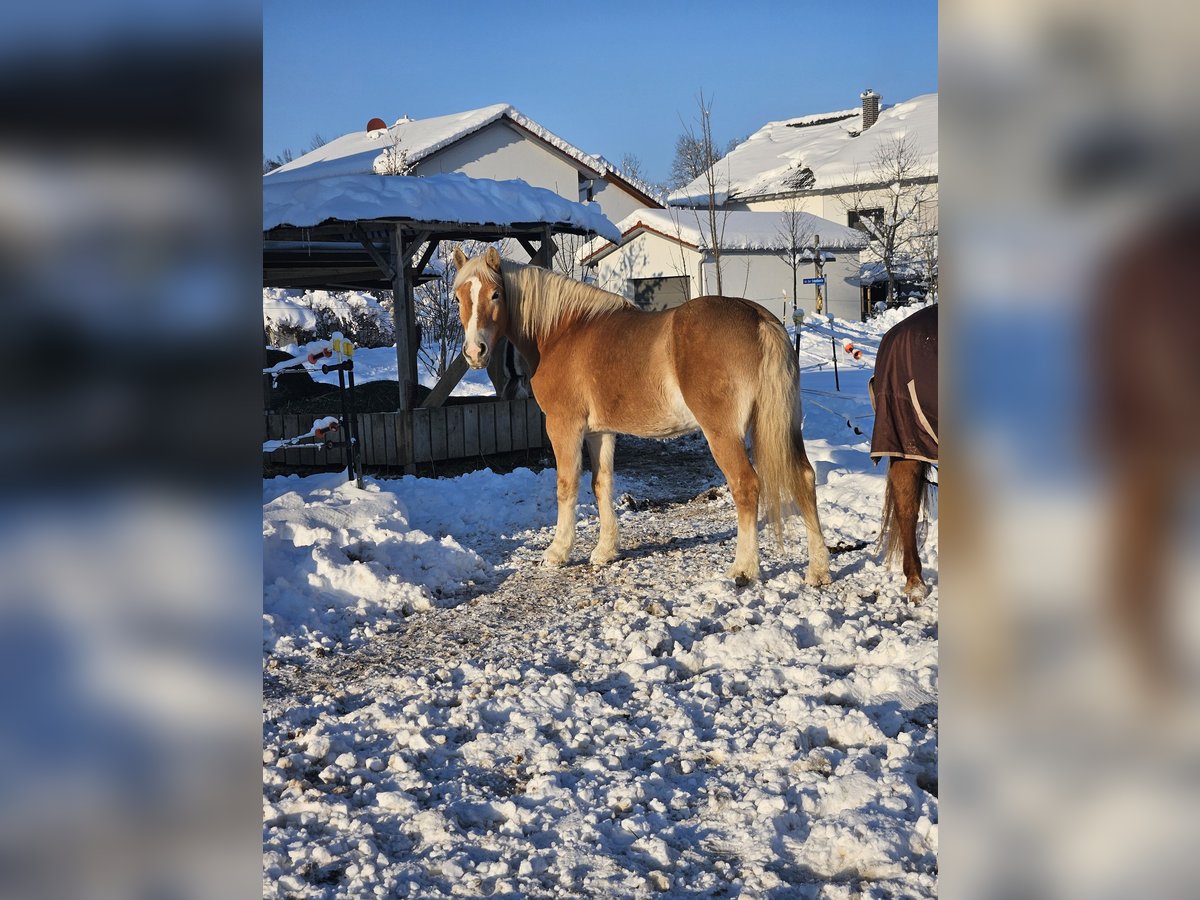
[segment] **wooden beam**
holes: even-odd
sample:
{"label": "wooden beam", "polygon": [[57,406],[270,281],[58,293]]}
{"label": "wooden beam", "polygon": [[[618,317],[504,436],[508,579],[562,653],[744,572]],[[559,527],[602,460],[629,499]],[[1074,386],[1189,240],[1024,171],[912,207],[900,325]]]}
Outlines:
{"label": "wooden beam", "polygon": [[352,232],[357,238],[359,242],[387,279],[391,281],[394,275],[391,267],[376,247],[361,224],[354,222]]}
{"label": "wooden beam", "polygon": [[424,270],[440,242],[435,238],[429,238],[425,251],[418,262],[413,266],[412,280],[418,284],[428,280],[423,276]]}
{"label": "wooden beam", "polygon": [[524,237],[518,237],[517,240],[520,245],[529,255],[531,262],[535,262],[539,251],[533,244],[532,241]]}
{"label": "wooden beam", "polygon": [[331,266],[327,267],[263,268],[263,286],[283,286],[276,283],[282,280],[301,280],[307,282],[322,278],[339,281],[383,281],[375,266]]}
{"label": "wooden beam", "polygon": [[419,408],[441,407],[454,388],[462,379],[469,367],[461,352],[452,362],[440,380],[421,404]]}

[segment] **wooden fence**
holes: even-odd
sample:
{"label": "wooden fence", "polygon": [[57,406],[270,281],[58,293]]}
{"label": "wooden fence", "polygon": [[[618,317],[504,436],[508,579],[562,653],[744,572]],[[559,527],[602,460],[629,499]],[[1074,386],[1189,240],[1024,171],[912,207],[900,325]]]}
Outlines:
{"label": "wooden fence", "polygon": [[[412,464],[476,458],[518,450],[550,446],[545,433],[544,415],[533,398],[507,401],[499,400],[411,410],[407,412],[361,413],[357,415],[362,466],[369,469],[401,467]],[[342,448],[315,448],[298,445],[264,455],[275,469],[342,466],[344,458]],[[265,414],[265,440],[279,440],[308,432],[317,415]],[[412,417],[412,459],[405,458],[403,432],[404,416]]]}

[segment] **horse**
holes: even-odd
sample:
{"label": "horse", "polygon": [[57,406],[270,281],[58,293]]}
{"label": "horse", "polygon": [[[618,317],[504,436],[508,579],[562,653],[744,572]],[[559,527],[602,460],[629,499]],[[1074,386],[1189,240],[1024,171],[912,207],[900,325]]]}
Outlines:
{"label": "horse", "polygon": [[889,459],[879,541],[885,564],[891,564],[899,554],[906,579],[905,594],[916,604],[927,595],[919,557],[917,526],[922,508],[928,513],[930,498],[929,471],[938,462],[938,409],[937,361],[938,305],[934,304],[917,312],[890,328],[879,343],[874,374],[867,384],[875,414],[870,455],[876,462],[885,457]]}
{"label": "horse", "polygon": [[[470,260],[456,247],[454,289],[464,330],[464,356],[471,368],[485,368],[501,337],[507,338],[529,365],[532,393],[546,416],[546,428],[557,461],[557,525],[542,562],[551,567],[564,565],[574,545],[582,447],[587,442],[600,521],[600,535],[589,561],[603,567],[618,557],[618,526],[612,502],[613,459],[616,433],[663,439],[701,430],[729,486],[737,511],[737,536],[734,562],[726,574],[741,586],[759,578],[758,518],[760,502],[783,545],[783,509],[798,506],[806,526],[809,556],[805,582],[814,586],[830,583],[829,557],[818,518],[814,472],[802,443],[798,368],[785,330],[772,314],[748,300],[704,295],[667,311],[642,311],[626,298],[536,267],[503,260],[494,248]],[[752,432],[755,464],[751,464],[746,448],[746,433]]]}

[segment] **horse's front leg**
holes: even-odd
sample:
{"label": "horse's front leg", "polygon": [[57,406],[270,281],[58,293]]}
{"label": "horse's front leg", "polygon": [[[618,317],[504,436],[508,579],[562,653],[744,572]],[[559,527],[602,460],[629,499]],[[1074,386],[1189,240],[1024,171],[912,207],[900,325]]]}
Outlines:
{"label": "horse's front leg", "polygon": [[544,565],[555,567],[562,565],[567,559],[574,544],[576,529],[576,509],[582,460],[583,422],[552,421],[548,416],[547,431],[556,457],[558,514],[554,539],[543,555]]}
{"label": "horse's front leg", "polygon": [[615,435],[611,433],[587,435],[586,439],[593,472],[593,489],[596,499],[600,523],[600,536],[590,558],[591,564],[597,566],[606,565],[618,556],[618,526],[613,504],[613,462],[615,447]]}

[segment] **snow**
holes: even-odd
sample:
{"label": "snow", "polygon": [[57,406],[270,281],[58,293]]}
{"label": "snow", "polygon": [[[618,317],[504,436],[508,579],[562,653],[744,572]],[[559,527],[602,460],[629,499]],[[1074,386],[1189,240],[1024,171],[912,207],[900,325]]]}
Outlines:
{"label": "snow", "polygon": [[384,218],[405,218],[428,221],[505,225],[540,222],[567,225],[619,241],[619,232],[597,207],[571,202],[544,188],[533,187],[521,180],[501,181],[471,178],[457,172],[423,177],[350,174],[303,180],[263,180],[263,231],[286,224],[298,227],[314,226],[328,219],[365,220]]}
{"label": "snow", "polygon": [[394,145],[406,150],[409,162],[414,163],[500,118],[510,108],[504,103],[465,112],[420,120],[400,119],[385,131],[365,132],[352,132],[332,140],[265,175],[264,184],[351,174],[378,174],[376,165],[385,152]]}
{"label": "snow", "polygon": [[[643,209],[630,214],[617,225],[622,237],[616,244],[604,237],[595,238],[582,246],[577,253],[580,260],[613,249],[639,228],[648,228],[705,250],[710,242],[707,232],[706,212],[677,208]],[[777,249],[781,243],[785,212],[719,211],[718,220],[722,249],[726,251]],[[819,235],[822,249],[860,249],[866,248],[867,240],[863,232],[809,213],[797,213],[799,233],[810,235],[805,243],[811,243],[811,235]]]}
{"label": "snow", "polygon": [[[873,127],[855,136],[862,126],[858,109],[767,123],[717,163],[720,185],[726,194],[742,200],[758,196],[784,193],[802,187],[816,190],[846,186],[854,181],[856,166],[861,177],[868,176],[877,150],[899,136],[913,140],[926,174],[938,174],[938,93],[920,96],[884,109]],[[707,185],[702,177],[668,196],[670,203],[681,205],[707,203]]]}
{"label": "snow", "polygon": [[[397,358],[395,345],[388,347],[356,348],[354,352],[354,372],[356,385],[377,381],[397,381]],[[495,389],[485,369],[469,369],[452,392],[451,396],[495,396]],[[439,377],[424,366],[423,360],[418,361],[419,382],[424,386],[431,388],[437,384]],[[315,382],[338,385],[338,376],[336,372],[324,373],[312,368],[306,368]],[[293,344],[280,348],[287,352],[292,352]]]}
{"label": "snow", "polygon": [[310,305],[297,298],[292,297],[280,289],[264,289],[264,326],[277,329],[284,328],[296,331],[314,331],[318,324],[318,318]]}
{"label": "snow", "polygon": [[352,132],[329,142],[266,174],[264,184],[350,174],[386,174],[388,165],[386,157],[390,151],[403,152],[407,164],[413,165],[494,122],[506,119],[573,159],[597,175],[610,175],[652,197],[658,197],[658,191],[650,185],[626,174],[601,156],[586,153],[523,114],[510,104],[496,104],[458,113],[418,120],[402,117],[386,130]]}
{"label": "snow", "polygon": [[[264,895],[269,896],[777,896],[934,896],[937,891],[938,535],[931,522],[923,554],[931,595],[915,607],[903,596],[903,575],[880,566],[870,548],[878,526],[884,475],[868,459],[870,411],[865,389],[882,332],[911,308],[865,324],[834,321],[842,391],[834,390],[828,321],[802,326],[805,439],[818,476],[818,497],[836,580],[825,590],[804,585],[806,553],[798,524],[783,549],[763,530],[763,582],[740,590],[721,575],[732,557],[735,513],[702,438],[635,443],[633,461],[622,461],[627,439],[618,438],[616,482],[624,550],[617,563],[597,570],[584,563],[599,528],[589,492],[580,494],[580,545],[565,569],[547,570],[537,563],[553,532],[555,471],[477,472],[453,478],[368,479],[365,492],[344,483],[344,473],[264,481]],[[857,362],[839,350],[847,338],[865,353]]]}
{"label": "snow", "polygon": [[303,332],[315,332],[322,321],[317,310],[325,311],[327,319],[346,329],[361,319],[374,319],[381,331],[392,332],[391,316],[372,295],[359,291],[336,291],[263,288],[263,318],[268,334],[277,334],[282,331]]}

